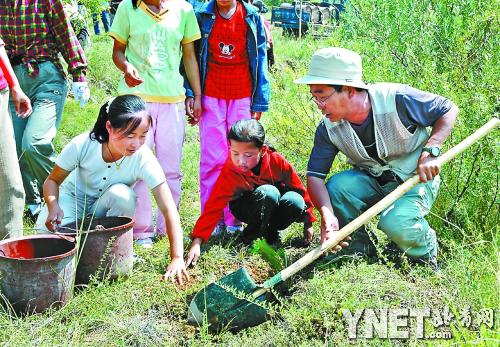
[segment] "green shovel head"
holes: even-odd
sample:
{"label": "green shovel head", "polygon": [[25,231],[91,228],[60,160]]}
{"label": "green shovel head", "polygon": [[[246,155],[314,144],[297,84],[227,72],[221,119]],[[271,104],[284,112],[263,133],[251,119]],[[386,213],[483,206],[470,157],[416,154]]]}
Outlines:
{"label": "green shovel head", "polygon": [[200,326],[206,321],[209,325],[210,332],[219,332],[224,329],[235,331],[261,324],[268,319],[268,311],[257,302],[265,300],[265,294],[251,301],[244,299],[259,288],[250,276],[245,268],[240,269],[224,277],[218,281],[210,284],[195,295],[189,307],[188,318],[189,325]]}

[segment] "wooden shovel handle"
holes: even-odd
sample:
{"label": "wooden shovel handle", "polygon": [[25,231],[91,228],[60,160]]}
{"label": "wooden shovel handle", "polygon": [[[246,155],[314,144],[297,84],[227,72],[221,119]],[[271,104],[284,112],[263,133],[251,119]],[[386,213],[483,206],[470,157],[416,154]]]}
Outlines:
{"label": "wooden shovel handle", "polygon": [[[287,279],[314,261],[326,252],[338,244],[356,230],[365,224],[372,218],[377,215],[399,198],[419,183],[419,175],[414,175],[397,188],[359,216],[341,229],[331,238],[306,254],[301,258],[264,283],[264,288],[271,288],[276,284]],[[499,118],[493,118],[471,135],[449,150],[438,158],[440,165],[444,165],[452,159],[467,149],[498,126],[500,122]]]}

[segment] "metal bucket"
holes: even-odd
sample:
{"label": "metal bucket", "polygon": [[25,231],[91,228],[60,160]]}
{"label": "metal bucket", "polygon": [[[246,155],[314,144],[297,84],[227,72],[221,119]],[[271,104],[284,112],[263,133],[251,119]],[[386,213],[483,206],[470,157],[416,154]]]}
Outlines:
{"label": "metal bucket", "polygon": [[0,241],[0,288],[5,304],[10,304],[17,314],[40,313],[51,307],[59,308],[65,305],[72,296],[73,288],[73,279],[75,272],[75,261],[76,244],[74,238],[58,235],[33,235]]}
{"label": "metal bucket", "polygon": [[76,280],[75,284],[88,284],[91,276],[95,276],[100,281],[106,278],[113,280],[119,276],[128,274],[132,270],[133,264],[133,219],[128,217],[101,217],[103,218],[86,219],[83,223],[79,222],[70,223],[59,228],[57,233],[76,237],[78,233],[81,237],[79,242],[80,246],[80,253],[77,260]]}

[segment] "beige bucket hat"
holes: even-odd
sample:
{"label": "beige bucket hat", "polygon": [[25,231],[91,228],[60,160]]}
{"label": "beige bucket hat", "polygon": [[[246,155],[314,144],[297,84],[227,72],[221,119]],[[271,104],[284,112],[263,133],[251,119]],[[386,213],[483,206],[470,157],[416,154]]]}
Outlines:
{"label": "beige bucket hat", "polygon": [[307,75],[294,81],[296,84],[320,84],[343,85],[367,89],[368,87],[362,80],[362,63],[361,56],[355,52],[347,49],[336,47],[328,47],[316,51],[312,56]]}

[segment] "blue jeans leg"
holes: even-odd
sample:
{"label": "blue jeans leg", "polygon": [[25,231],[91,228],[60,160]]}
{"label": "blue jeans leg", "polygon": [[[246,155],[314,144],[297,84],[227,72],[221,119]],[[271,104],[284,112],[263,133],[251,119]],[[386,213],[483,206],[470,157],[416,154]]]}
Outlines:
{"label": "blue jeans leg", "polygon": [[101,14],[101,20],[103,24],[104,29],[106,33],[109,32],[110,27],[110,23],[109,12],[107,11],[103,11]]}
{"label": "blue jeans leg", "polygon": [[[338,173],[330,178],[326,185],[330,198],[335,216],[337,217],[341,228],[345,226],[378,201],[384,196],[384,192],[375,180],[365,172],[358,169],[353,169]],[[360,253],[361,254],[375,255],[376,250],[365,228],[361,227],[351,235],[352,239],[348,248],[342,251],[343,253],[350,254]]]}
{"label": "blue jeans leg", "polygon": [[[424,218],[428,213],[436,197],[439,186],[439,177],[425,184],[420,183],[396,201],[381,213],[378,228],[397,244],[400,249],[413,259],[427,259],[433,257],[437,254],[437,244],[435,233]],[[329,193],[334,212],[342,228],[399,186],[396,182],[391,182],[382,186],[372,177],[362,170],[352,169],[335,175],[327,182],[326,186]],[[346,251],[359,251],[363,253],[369,253],[372,245],[365,228],[361,228],[352,235],[352,241]]]}
{"label": "blue jeans leg", "polygon": [[244,193],[242,197],[229,203],[230,210],[237,219],[247,224],[248,225],[245,232],[249,237],[251,233],[252,238],[257,238],[262,236],[266,236],[269,231],[269,225],[273,214],[278,207],[281,195],[278,189],[272,185],[262,185],[252,191]]}
{"label": "blue jeans leg", "polygon": [[280,198],[278,207],[274,211],[271,216],[271,219],[269,229],[272,232],[285,229],[289,226],[294,222],[302,221],[306,206],[303,198],[298,192],[290,191],[283,194]]}
{"label": "blue jeans leg", "polygon": [[66,80],[51,61],[39,63],[39,72],[37,77],[29,77],[26,65],[19,65],[14,68],[15,73],[23,90],[31,100],[33,109],[32,114],[26,118],[17,118],[14,105],[11,99],[9,107],[15,135],[16,146],[23,183],[26,194],[26,204],[39,204],[41,200],[41,193],[42,185],[52,169],[57,155],[53,142],[62,117],[62,113],[67,91]]}
{"label": "blue jeans leg", "polygon": [[99,22],[98,17],[96,13],[93,13],[92,15],[94,30],[95,35],[99,35],[100,33]]}

